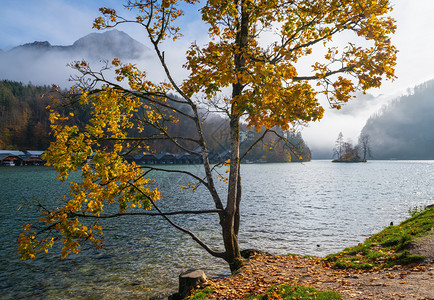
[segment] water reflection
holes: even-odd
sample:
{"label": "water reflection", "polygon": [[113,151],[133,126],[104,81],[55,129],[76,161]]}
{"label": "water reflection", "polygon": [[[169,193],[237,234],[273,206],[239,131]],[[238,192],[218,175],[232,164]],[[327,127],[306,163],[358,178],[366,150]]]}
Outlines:
{"label": "water reflection", "polygon": [[[365,164],[334,164],[324,161],[314,161],[306,164],[279,164],[243,165],[242,172],[243,187],[242,218],[240,241],[242,248],[257,248],[278,254],[295,253],[315,255],[324,255],[361,241],[370,234],[386,226],[392,221],[396,224],[408,216],[408,208],[420,205],[433,203],[434,161],[414,162],[369,162]],[[104,249],[98,250],[86,245],[80,255],[72,255],[63,261],[59,261],[59,254],[54,252],[44,255],[37,261],[19,261],[16,255],[16,238],[20,231],[21,224],[35,219],[34,210],[25,205],[17,214],[18,204],[36,199],[48,204],[63,196],[68,186],[55,181],[56,174],[53,170],[41,167],[0,168],[0,287],[3,299],[28,298],[58,299],[99,298],[114,299],[144,297],[170,293],[176,289],[177,275],[187,268],[203,268],[209,276],[220,276],[229,273],[223,261],[212,258],[188,237],[174,229],[160,217],[142,218],[121,218],[113,222],[103,222],[105,229]],[[203,189],[194,194],[179,192],[179,186],[184,185],[187,179],[168,174],[155,176],[166,196],[159,205],[166,210],[181,209],[185,207],[200,209],[212,208],[213,202]],[[177,216],[173,218],[178,223],[193,230],[201,238],[216,248],[221,247],[217,216],[201,215],[187,217]],[[219,184],[220,191],[225,191],[225,185]],[[194,165],[191,171],[199,171]]]}

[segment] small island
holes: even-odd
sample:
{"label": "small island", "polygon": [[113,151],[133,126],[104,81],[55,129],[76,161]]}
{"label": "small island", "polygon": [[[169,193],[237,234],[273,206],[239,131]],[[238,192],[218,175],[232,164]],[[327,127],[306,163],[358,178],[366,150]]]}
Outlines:
{"label": "small island", "polygon": [[[336,141],[335,147],[333,150],[333,155],[338,158],[331,161],[333,162],[344,163],[350,163],[367,162],[366,157],[371,155],[369,140],[369,135],[361,133],[358,144],[354,147],[351,142],[343,142],[343,136],[342,132],[340,132]],[[360,156],[362,152],[363,157]]]}
{"label": "small island", "polygon": [[354,163],[363,162],[367,162],[367,160],[365,159],[360,157],[360,155],[342,155],[340,158],[332,160],[332,162],[343,163]]}

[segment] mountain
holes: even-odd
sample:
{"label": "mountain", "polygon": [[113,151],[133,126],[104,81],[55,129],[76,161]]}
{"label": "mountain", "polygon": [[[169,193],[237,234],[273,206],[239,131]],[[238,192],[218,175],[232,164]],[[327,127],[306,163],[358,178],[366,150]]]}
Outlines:
{"label": "mountain", "polygon": [[101,33],[91,33],[79,39],[69,46],[53,46],[47,41],[36,41],[32,43],[28,43],[11,49],[5,54],[18,55],[26,53],[35,53],[48,55],[51,53],[62,53],[71,57],[72,58],[81,56],[87,59],[111,59],[115,57],[121,59],[139,59],[144,57],[151,51],[145,46],[132,38],[124,32],[115,29],[113,30]]}
{"label": "mountain", "polygon": [[87,60],[95,69],[102,65],[101,60],[110,60],[117,58],[126,62],[145,60],[150,56],[151,50],[132,38],[123,31],[113,30],[100,33],[92,33],[81,38],[71,45],[66,46],[56,45],[52,45],[47,41],[37,41],[18,46],[8,51],[0,51],[0,80],[4,79],[21,82],[30,82],[38,85],[53,84],[57,84],[65,87],[69,87],[68,78],[75,72],[66,65],[76,60]]}
{"label": "mountain", "polygon": [[[22,51],[48,51],[54,49],[54,47],[47,41],[36,41],[32,43],[26,43],[26,44],[15,47],[8,52],[12,53],[16,53]],[[63,46],[58,46],[61,47]],[[65,48],[68,46],[64,47]]]}
{"label": "mountain", "polygon": [[142,44],[133,39],[127,34],[124,32],[116,30],[112,30],[104,33],[92,33],[76,41],[70,48],[83,53],[91,53],[95,55],[98,53],[104,53],[112,58],[116,57],[122,59],[139,59],[145,57],[150,50]]}
{"label": "mountain", "polygon": [[362,133],[368,134],[370,138],[373,158],[378,159],[434,159],[434,79],[414,88],[408,95],[402,96],[395,100],[387,106],[379,113],[370,117],[362,130]]}

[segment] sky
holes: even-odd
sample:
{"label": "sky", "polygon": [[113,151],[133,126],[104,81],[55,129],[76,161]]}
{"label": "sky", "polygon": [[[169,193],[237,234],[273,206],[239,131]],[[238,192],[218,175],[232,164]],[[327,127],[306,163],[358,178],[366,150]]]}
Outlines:
{"label": "sky", "polygon": [[[337,111],[327,109],[325,116],[320,122],[313,123],[302,130],[303,137],[311,148],[315,157],[322,157],[331,154],[334,142],[341,131],[346,139],[356,142],[359,134],[369,116],[376,112],[389,101],[404,93],[416,85],[434,78],[434,27],[431,22],[434,15],[434,0],[389,0],[394,9],[391,15],[397,20],[397,32],[392,38],[392,42],[399,50],[396,69],[397,80],[390,82],[385,82],[381,88],[367,91],[376,97],[358,97],[347,105],[343,110]],[[123,0],[0,0],[0,49],[5,51],[22,44],[37,41],[48,41],[53,45],[71,45],[78,39],[88,34],[97,31],[91,27],[93,19],[99,16],[98,7],[110,7],[122,11]],[[182,21],[184,37],[178,44],[176,49],[168,49],[173,56],[171,60],[174,64],[180,65],[184,55],[184,50],[193,40],[206,41],[206,27],[192,8],[187,11],[187,15]],[[140,28],[131,26],[122,26],[117,29],[124,31],[143,44],[150,46],[143,36]]]}

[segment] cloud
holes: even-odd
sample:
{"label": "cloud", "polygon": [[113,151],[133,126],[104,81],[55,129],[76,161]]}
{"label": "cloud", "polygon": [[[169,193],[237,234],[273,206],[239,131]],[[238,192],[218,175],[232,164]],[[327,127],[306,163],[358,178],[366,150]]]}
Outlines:
{"label": "cloud", "polygon": [[396,33],[392,37],[392,42],[398,49],[396,72],[398,78],[392,82],[385,82],[379,92],[390,94],[400,92],[400,94],[405,93],[407,88],[420,84],[430,79],[434,78],[434,61],[432,58],[432,50],[434,47],[434,28],[432,25],[432,12],[434,12],[434,1],[430,0],[419,0],[416,2],[405,0],[390,0],[394,9],[391,14],[397,21],[396,23],[397,27]]}
{"label": "cloud", "polygon": [[342,114],[347,115],[359,115],[361,110],[362,111],[370,107],[374,104],[375,104],[375,100],[376,98],[372,95],[371,94],[367,94],[363,95],[363,94],[359,92],[347,103],[343,105],[339,112]]}
{"label": "cloud", "polygon": [[71,75],[76,75],[76,71],[67,66],[75,61],[86,60],[96,72],[105,65],[104,60],[110,61],[115,58],[130,60],[136,60],[144,58],[149,58],[150,49],[139,43],[121,31],[116,30],[112,30],[101,33],[93,33],[81,38],[71,46],[52,46],[48,43],[44,42],[30,43],[0,54],[0,79],[7,79],[26,83],[31,82],[38,85],[45,85],[56,84],[66,88],[73,84],[67,81]]}
{"label": "cloud", "polygon": [[2,67],[0,70],[0,79],[6,79],[26,83],[30,82],[37,85],[47,85],[56,84],[65,87],[70,85],[68,79],[70,74],[74,74],[72,69],[68,68],[67,65],[72,60],[69,58],[62,54],[53,54],[49,56],[45,55],[39,56],[34,53],[27,53],[20,56],[2,55],[0,58],[0,63]]}
{"label": "cloud", "polygon": [[307,127],[302,129],[303,138],[312,151],[312,157],[315,159],[327,159],[331,158],[334,144],[339,132],[343,132],[344,140],[353,142],[353,144],[357,143],[358,137],[368,118],[395,98],[395,96],[386,95],[374,96],[368,94],[364,96],[360,93],[343,106],[341,110],[331,109],[323,99],[322,103],[326,110],[323,119],[317,122],[310,123]]}

